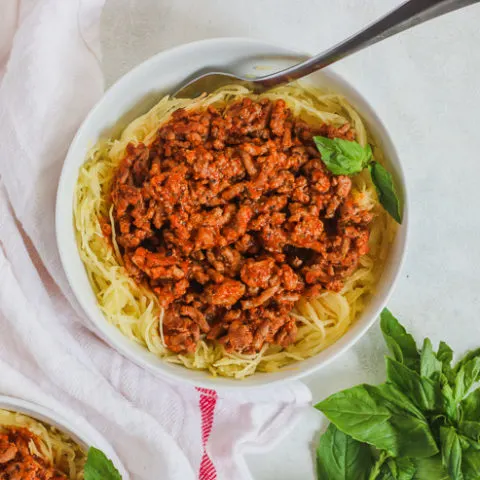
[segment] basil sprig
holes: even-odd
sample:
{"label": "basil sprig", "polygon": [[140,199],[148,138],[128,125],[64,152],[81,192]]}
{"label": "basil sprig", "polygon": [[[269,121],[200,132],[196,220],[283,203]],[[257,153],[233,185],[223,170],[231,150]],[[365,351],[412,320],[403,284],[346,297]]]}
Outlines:
{"label": "basil sprig", "polygon": [[330,424],[327,430],[321,439],[317,448],[317,466],[319,478],[331,479],[367,480],[370,472],[372,460],[372,455],[368,445],[355,440],[338,429],[334,424]]}
{"label": "basil sprig", "polygon": [[316,405],[331,422],[317,449],[318,480],[480,480],[480,388],[474,389],[480,380],[480,349],[471,351],[452,368],[453,351],[442,341],[436,353],[428,337],[419,351],[413,338],[386,308],[381,315],[381,329],[392,356],[386,358],[387,382],[376,386],[362,384],[335,394]]}
{"label": "basil sprig", "polygon": [[322,160],[330,171],[335,175],[352,175],[361,172],[368,164],[372,158],[372,151],[370,145],[363,147],[355,141],[350,141],[338,138],[331,139],[327,137],[319,136],[315,136],[314,141],[321,155]]}
{"label": "basil sprig", "polygon": [[398,223],[402,223],[402,211],[399,197],[391,174],[380,164],[373,160],[371,145],[367,144],[364,148],[357,142],[337,138],[331,139],[327,137],[319,136],[315,136],[314,140],[317,148],[321,154],[321,158],[329,171],[336,175],[354,175],[368,168],[370,172],[372,180],[375,186],[380,202],[385,209]]}
{"label": "basil sprig", "polygon": [[94,447],[90,447],[88,452],[87,461],[84,468],[84,480],[121,480],[123,479],[111,460],[100,450]]}

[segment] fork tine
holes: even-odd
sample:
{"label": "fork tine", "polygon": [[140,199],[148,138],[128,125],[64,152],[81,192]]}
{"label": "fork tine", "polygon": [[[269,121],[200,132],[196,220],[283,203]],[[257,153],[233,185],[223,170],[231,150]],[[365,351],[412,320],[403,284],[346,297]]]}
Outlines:
{"label": "fork tine", "polygon": [[244,80],[233,75],[217,72],[209,72],[186,83],[179,88],[173,95],[174,97],[181,98],[194,98],[204,93],[210,93],[223,86],[234,83],[245,82]]}

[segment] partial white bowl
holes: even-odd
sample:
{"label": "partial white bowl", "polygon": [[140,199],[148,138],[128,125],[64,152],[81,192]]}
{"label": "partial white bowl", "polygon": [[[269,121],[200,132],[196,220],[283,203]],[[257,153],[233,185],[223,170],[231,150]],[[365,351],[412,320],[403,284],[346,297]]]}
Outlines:
{"label": "partial white bowl", "polygon": [[52,426],[66,434],[83,449],[87,452],[91,446],[101,449],[112,461],[121,474],[123,479],[127,478],[126,470],[110,446],[106,452],[106,441],[95,429],[85,424],[74,423],[61,415],[47,408],[28,401],[8,396],[4,396],[0,395],[0,409],[16,412],[23,414]]}
{"label": "partial white bowl", "polygon": [[70,285],[80,304],[100,335],[119,352],[139,365],[157,374],[209,388],[242,388],[263,386],[271,383],[300,378],[328,364],[353,345],[372,325],[387,302],[397,279],[404,259],[408,226],[408,210],[404,175],[398,155],[386,128],[365,99],[345,80],[328,69],[313,74],[303,81],[344,94],[359,111],[386,154],[389,170],[393,173],[404,200],[404,218],[391,249],[390,255],[375,296],[344,336],[333,345],[310,359],[297,363],[282,371],[271,373],[258,373],[240,381],[234,379],[212,376],[205,372],[194,371],[183,367],[167,363],[125,337],[105,319],[98,306],[77,249],[73,225],[73,197],[79,169],[84,162],[88,151],[99,139],[119,131],[135,118],[147,111],[165,94],[171,92],[194,72],[206,66],[231,65],[238,72],[255,75],[269,70],[274,71],[293,63],[292,58],[300,58],[299,54],[260,41],[240,38],[220,38],[186,44],[160,53],[134,68],[109,89],[89,114],[78,131],[71,145],[64,164],[57,195],[56,222],[57,241],[61,259]]}

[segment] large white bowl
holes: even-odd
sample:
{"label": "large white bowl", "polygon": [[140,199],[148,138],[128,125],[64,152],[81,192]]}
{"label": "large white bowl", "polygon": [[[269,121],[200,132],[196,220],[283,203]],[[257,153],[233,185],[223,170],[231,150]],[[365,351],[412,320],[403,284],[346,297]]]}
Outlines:
{"label": "large white bowl", "polygon": [[258,373],[241,381],[220,377],[216,378],[204,372],[195,371],[167,363],[125,337],[105,319],[98,306],[77,249],[73,225],[72,202],[79,169],[84,162],[88,151],[101,137],[117,133],[132,120],[149,109],[165,94],[173,91],[184,79],[204,66],[234,65],[237,72],[258,75],[270,68],[276,70],[294,62],[293,58],[299,58],[299,54],[255,40],[236,38],[221,38],[196,42],[180,46],[158,54],[133,69],[110,88],[89,114],[78,131],[71,145],[64,164],[58,191],[56,213],[56,229],[58,246],[62,262],[71,287],[81,305],[101,336],[122,354],[143,367],[158,374],[210,388],[233,387],[241,388],[266,385],[275,382],[302,377],[326,365],[353,345],[375,321],[388,299],[399,273],[404,258],[408,223],[404,174],[395,148],[385,127],[364,98],[346,81],[327,69],[309,76],[306,81],[344,94],[363,116],[372,132],[384,149],[389,167],[400,187],[405,204],[403,223],[397,234],[376,294],[357,320],[340,340],[316,356],[293,365],[283,371],[272,373]]}
{"label": "large white bowl", "polygon": [[[74,423],[54,411],[34,403],[13,397],[0,395],[0,409],[16,412],[23,414],[52,426],[66,434],[83,449],[87,452],[90,445],[100,449],[104,448],[105,441],[97,431],[91,427],[84,424]],[[105,452],[125,479],[127,478],[126,471],[123,465],[114,453],[112,447],[109,452]]]}

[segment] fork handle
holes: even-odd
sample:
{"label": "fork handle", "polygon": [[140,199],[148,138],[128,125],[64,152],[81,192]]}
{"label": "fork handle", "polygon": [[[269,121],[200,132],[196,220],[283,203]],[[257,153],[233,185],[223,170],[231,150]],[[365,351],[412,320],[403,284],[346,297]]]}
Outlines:
{"label": "fork handle", "polygon": [[364,29],[351,37],[324,52],[296,65],[270,75],[257,78],[253,81],[269,88],[277,85],[286,83],[298,79],[325,67],[362,49],[419,24],[449,12],[480,2],[480,0],[409,0]]}

